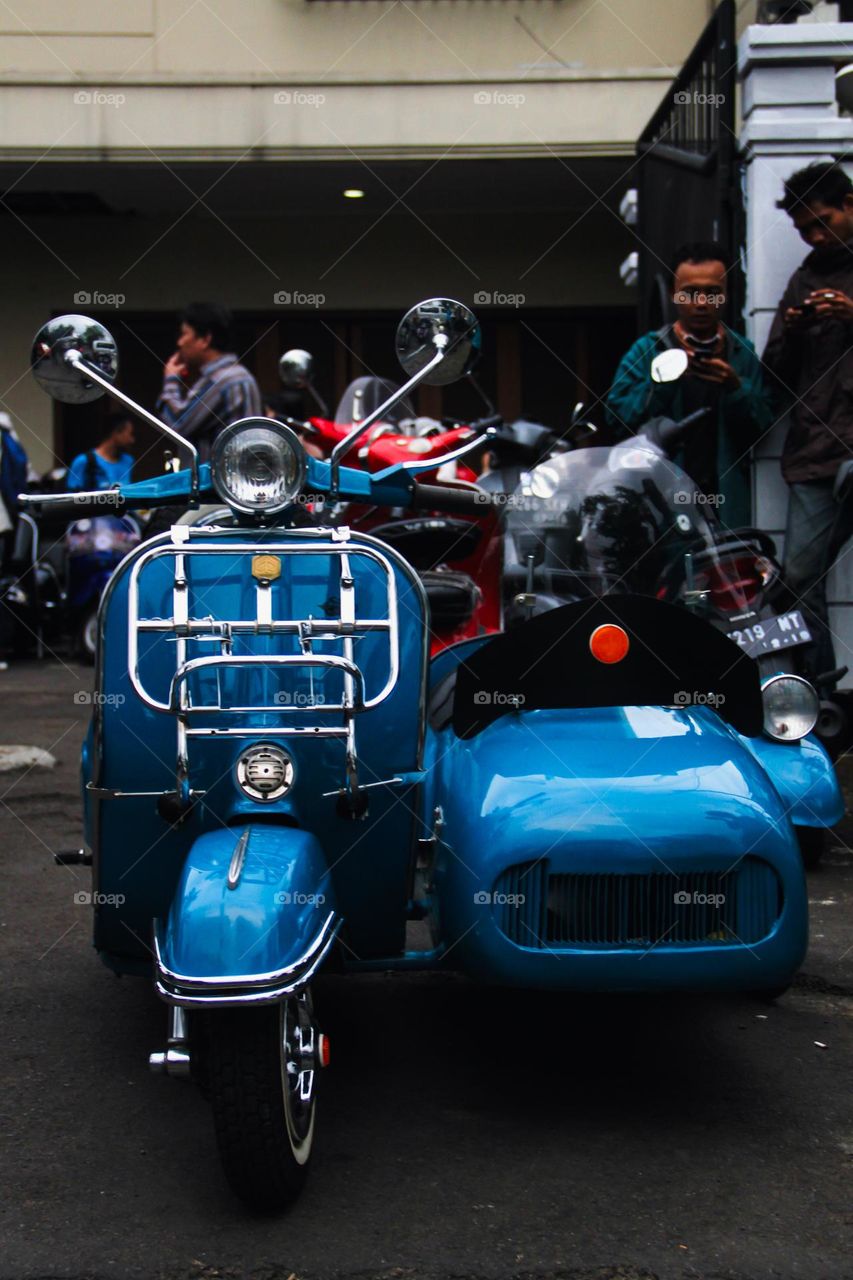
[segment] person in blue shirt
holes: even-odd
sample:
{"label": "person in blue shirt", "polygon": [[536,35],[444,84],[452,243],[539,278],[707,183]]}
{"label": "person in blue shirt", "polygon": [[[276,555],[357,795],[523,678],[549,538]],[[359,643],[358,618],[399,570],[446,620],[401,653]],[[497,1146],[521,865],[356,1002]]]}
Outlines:
{"label": "person in blue shirt", "polygon": [[116,484],[121,484],[131,479],[134,457],[127,451],[134,443],[134,424],[125,412],[117,411],[107,418],[105,434],[100,444],[95,448],[74,458],[69,469],[67,483],[69,491],[88,491],[108,488]]}

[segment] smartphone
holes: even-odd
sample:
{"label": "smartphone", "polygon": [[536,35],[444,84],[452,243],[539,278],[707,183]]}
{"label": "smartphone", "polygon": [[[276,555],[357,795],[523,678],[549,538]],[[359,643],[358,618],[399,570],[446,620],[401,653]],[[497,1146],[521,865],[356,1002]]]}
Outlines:
{"label": "smartphone", "polygon": [[827,291],[819,298],[806,298],[800,305],[800,309],[809,314],[813,314],[820,303],[832,301],[836,296],[835,292]]}

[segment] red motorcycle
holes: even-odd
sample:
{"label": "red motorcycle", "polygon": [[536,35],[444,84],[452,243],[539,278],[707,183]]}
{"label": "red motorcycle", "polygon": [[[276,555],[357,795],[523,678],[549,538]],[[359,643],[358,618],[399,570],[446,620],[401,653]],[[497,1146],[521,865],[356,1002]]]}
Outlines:
{"label": "red motorcycle", "polygon": [[[459,641],[502,629],[501,588],[502,551],[498,514],[493,504],[484,497],[484,514],[430,512],[414,517],[407,513],[388,519],[387,509],[351,503],[334,510],[333,519],[361,532],[369,532],[400,551],[419,573],[430,604],[432,654]],[[370,375],[353,380],[344,392],[333,419],[311,383],[311,356],[305,351],[291,351],[282,356],[279,367],[283,383],[288,387],[310,392],[322,413],[303,422],[288,421],[318,456],[331,459],[340,444],[358,424],[379,413],[360,440],[336,460],[342,465],[361,468],[375,475],[401,463],[443,459],[436,471],[419,474],[427,503],[430,482],[458,487],[465,492],[477,487],[477,474],[460,459],[488,439],[488,431],[500,423],[498,414],[469,424],[448,425],[415,416],[404,400],[382,416],[382,405],[398,389],[388,381]]]}

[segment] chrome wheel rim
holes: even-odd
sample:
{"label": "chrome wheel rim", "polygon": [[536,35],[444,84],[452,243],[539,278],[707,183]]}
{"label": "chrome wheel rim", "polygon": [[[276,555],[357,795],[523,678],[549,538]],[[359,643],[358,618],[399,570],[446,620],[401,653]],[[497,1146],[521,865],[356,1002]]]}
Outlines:
{"label": "chrome wheel rim", "polygon": [[310,997],[305,993],[300,996],[287,999],[282,1003],[280,1027],[283,1101],[289,1141],[294,1157],[302,1165],[307,1161],[312,1144],[315,1109],[315,1094],[318,1066],[316,1057],[318,1033],[312,1020]]}

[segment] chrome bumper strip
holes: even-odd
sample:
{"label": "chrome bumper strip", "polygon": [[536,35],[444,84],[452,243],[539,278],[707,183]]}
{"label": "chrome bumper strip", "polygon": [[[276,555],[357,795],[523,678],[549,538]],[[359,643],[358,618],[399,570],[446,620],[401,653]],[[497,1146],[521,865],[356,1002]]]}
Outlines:
{"label": "chrome bumper strip", "polygon": [[326,957],[342,925],[342,917],[332,910],[314,939],[299,959],[281,969],[255,975],[202,977],[179,974],[167,968],[162,960],[158,923],[154,929],[155,987],[158,994],[167,1003],[183,1007],[203,1006],[210,1007],[271,1003],[290,995],[309,982]]}

